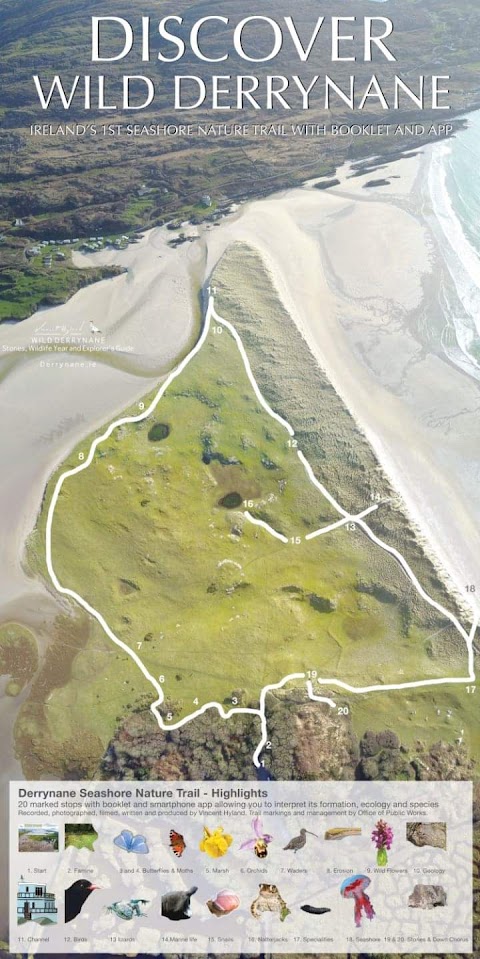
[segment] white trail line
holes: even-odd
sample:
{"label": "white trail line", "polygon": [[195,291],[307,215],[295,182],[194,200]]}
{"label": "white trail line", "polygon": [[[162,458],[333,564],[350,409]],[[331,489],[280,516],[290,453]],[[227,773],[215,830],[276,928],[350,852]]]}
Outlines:
{"label": "white trail line", "polygon": [[248,510],[244,511],[244,516],[253,524],[257,526],[261,527],[265,529],[274,537],[287,545],[289,541],[287,537],[272,528],[270,525],[263,521],[252,516]]}
{"label": "white trail line", "polygon": [[356,523],[363,518],[378,509],[378,505],[375,504],[356,515],[346,515],[345,517],[338,521],[304,536],[307,542],[324,534],[340,528],[350,522]]}
{"label": "white trail line", "polygon": [[[289,674],[277,683],[262,687],[258,709],[237,707],[225,710],[221,703],[210,702],[175,723],[165,723],[159,709],[165,698],[161,683],[147,669],[137,653],[116,636],[102,615],[76,592],[61,585],[54,570],[52,559],[52,531],[54,512],[65,480],[87,469],[92,462],[97,449],[119,426],[140,422],[151,415],[171,383],[177,378],[202,347],[208,335],[212,320],[229,330],[237,345],[252,387],[258,400],[267,413],[284,427],[293,439],[294,431],[290,424],[271,408],[261,393],[252,371],[249,360],[240,337],[233,325],[216,313],[213,296],[210,296],[203,330],[197,344],[161,386],[148,408],[137,415],[120,418],[112,423],[105,432],[93,441],[87,458],[78,466],[61,474],[56,484],[48,510],[46,526],[46,565],[54,588],[60,593],[71,598],[95,618],[109,638],[131,658],[157,693],[157,698],[150,706],[161,730],[177,729],[211,709],[216,709],[223,720],[235,714],[259,715],[261,722],[261,739],[253,757],[253,762],[258,769],[261,765],[260,756],[267,742],[266,698],[268,693],[281,688],[292,681],[306,679],[304,672]],[[471,629],[468,634],[456,617],[427,594],[403,556],[395,549],[378,538],[364,521],[364,517],[378,508],[375,504],[357,515],[348,514],[317,478],[302,452],[298,449],[297,454],[311,481],[342,517],[339,521],[305,536],[305,540],[310,540],[339,528],[351,522],[359,526],[371,540],[395,558],[423,599],[452,622],[467,644],[469,673],[468,677],[443,678],[395,684],[354,687],[336,679],[316,679],[318,685],[339,688],[353,694],[406,689],[456,683],[465,684],[475,681],[474,658],[474,640],[480,617],[476,615]],[[289,539],[246,511],[244,515],[252,523],[265,529],[270,535],[287,544]],[[306,688],[309,698],[316,702],[324,702],[334,709],[337,705],[332,699],[314,694],[312,680],[306,680]]]}

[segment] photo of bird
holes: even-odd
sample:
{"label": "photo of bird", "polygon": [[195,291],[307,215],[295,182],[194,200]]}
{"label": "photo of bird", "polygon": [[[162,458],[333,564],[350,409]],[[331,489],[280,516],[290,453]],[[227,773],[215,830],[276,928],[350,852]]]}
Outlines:
{"label": "photo of bird", "polygon": [[296,854],[296,852],[304,847],[306,843],[307,834],[313,835],[317,838],[319,837],[312,832],[302,827],[299,835],[291,839],[284,848],[284,850],[293,850]]}
{"label": "photo of bird", "polygon": [[92,892],[100,887],[93,884],[87,879],[77,879],[65,892],[65,923],[68,923],[77,917],[81,911],[86,901]]}
{"label": "photo of bird", "polygon": [[90,323],[90,330],[92,334],[101,334],[102,332],[99,328],[95,326],[95,325],[91,320]]}

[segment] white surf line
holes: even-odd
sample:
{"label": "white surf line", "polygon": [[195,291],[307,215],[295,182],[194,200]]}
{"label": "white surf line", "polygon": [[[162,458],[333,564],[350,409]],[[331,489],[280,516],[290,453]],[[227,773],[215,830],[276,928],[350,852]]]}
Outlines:
{"label": "white surf line", "polygon": [[[46,526],[46,564],[52,584],[58,592],[73,599],[91,615],[95,618],[108,637],[134,661],[144,676],[154,687],[158,698],[150,707],[163,731],[179,728],[211,708],[216,708],[222,718],[228,719],[235,713],[246,713],[260,716],[262,727],[262,739],[254,754],[253,763],[259,768],[259,756],[267,740],[265,709],[266,694],[294,679],[305,678],[303,673],[290,674],[278,683],[264,687],[260,693],[260,709],[235,707],[227,711],[220,703],[210,702],[172,725],[166,724],[158,709],[165,699],[161,683],[147,669],[137,653],[115,635],[102,615],[76,592],[61,585],[55,572],[52,559],[52,530],[54,513],[62,487],[66,479],[83,471],[92,463],[97,447],[112,435],[119,426],[140,422],[150,416],[169,386],[181,373],[202,347],[208,335],[212,319],[229,329],[240,351],[248,377],[257,398],[265,410],[286,429],[290,436],[294,437],[294,431],[290,424],[272,409],[262,395],[254,377],[245,349],[238,333],[229,322],[218,315],[214,306],[214,299],[210,295],[203,330],[197,343],[180,364],[170,374],[157,392],[149,406],[138,415],[120,418],[112,423],[107,430],[93,441],[87,459],[74,468],[61,474],[56,484],[48,510]],[[317,680],[325,685],[337,686],[353,693],[409,688],[446,683],[466,683],[475,679],[473,643],[479,620],[477,616],[468,635],[456,618],[427,595],[421,586],[405,560],[398,551],[384,543],[373,533],[361,517],[374,510],[374,506],[355,517],[346,512],[318,479],[302,452],[298,450],[298,456],[313,483],[343,517],[341,524],[355,520],[373,541],[397,558],[422,597],[450,620],[465,638],[469,654],[470,676],[466,679],[457,678],[449,679],[424,680],[413,683],[386,685],[359,688],[350,686],[337,680]],[[264,525],[271,534],[288,542],[286,538],[261,521],[256,520],[250,514],[249,519],[257,525]]]}
{"label": "white surf line", "polygon": [[350,522],[355,523],[367,515],[377,510],[378,508],[378,504],[369,507],[360,513],[355,515],[349,515],[338,521],[325,527],[323,527],[305,536],[305,540],[308,541],[312,540],[317,537],[324,534],[340,528]]}
{"label": "white surf line", "polygon": [[268,740],[268,735],[266,715],[266,695],[270,692],[281,688],[289,682],[298,679],[305,679],[305,673],[293,673],[288,675],[277,683],[268,685],[263,688],[260,695],[260,708],[259,713],[261,717],[262,734],[261,739],[253,756],[253,762],[258,769],[261,764],[259,758]]}
{"label": "white surf line", "polygon": [[244,515],[251,523],[255,525],[263,528],[267,530],[271,535],[279,540],[284,543],[288,544],[289,541],[287,537],[275,530],[266,522],[256,518],[248,511],[244,511]]}

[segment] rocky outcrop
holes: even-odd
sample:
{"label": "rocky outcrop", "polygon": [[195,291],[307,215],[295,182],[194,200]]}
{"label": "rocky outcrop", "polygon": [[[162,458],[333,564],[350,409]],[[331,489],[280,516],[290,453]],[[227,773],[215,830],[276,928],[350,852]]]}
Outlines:
{"label": "rocky outcrop", "polygon": [[434,822],[430,823],[418,822],[407,822],[406,827],[406,834],[407,840],[417,847],[431,846],[443,849],[447,849],[447,828],[445,822]]}
{"label": "rocky outcrop", "polygon": [[432,909],[441,906],[445,906],[447,902],[447,896],[443,886],[417,884],[409,897],[408,904],[411,908]]}

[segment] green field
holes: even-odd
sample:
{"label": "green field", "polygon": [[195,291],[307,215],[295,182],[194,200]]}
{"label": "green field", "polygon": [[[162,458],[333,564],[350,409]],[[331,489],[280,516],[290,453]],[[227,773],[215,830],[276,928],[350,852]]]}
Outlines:
{"label": "green field", "polygon": [[63,303],[80,289],[91,284],[120,274],[122,270],[118,267],[104,267],[88,269],[77,269],[71,262],[54,264],[50,267],[43,265],[41,256],[31,261],[28,267],[22,270],[12,268],[3,270],[0,279],[0,322],[21,320],[41,307],[55,306]]}
{"label": "green field", "polygon": [[[200,352],[168,388],[152,415],[140,423],[118,427],[109,439],[98,446],[92,465],[64,483],[54,515],[52,542],[53,566],[62,585],[76,591],[102,614],[117,636],[140,656],[152,675],[163,676],[168,709],[178,719],[206,701],[257,703],[261,688],[291,673],[316,669],[321,677],[339,678],[354,685],[380,684],[466,674],[466,644],[449,621],[421,599],[397,563],[358,528],[342,528],[306,543],[305,535],[339,518],[337,513],[309,479],[286,432],[261,406],[247,377],[236,343],[227,331],[213,327]],[[246,520],[245,507],[290,540],[286,545]],[[87,443],[75,451],[61,470],[74,466],[89,448]]]}

